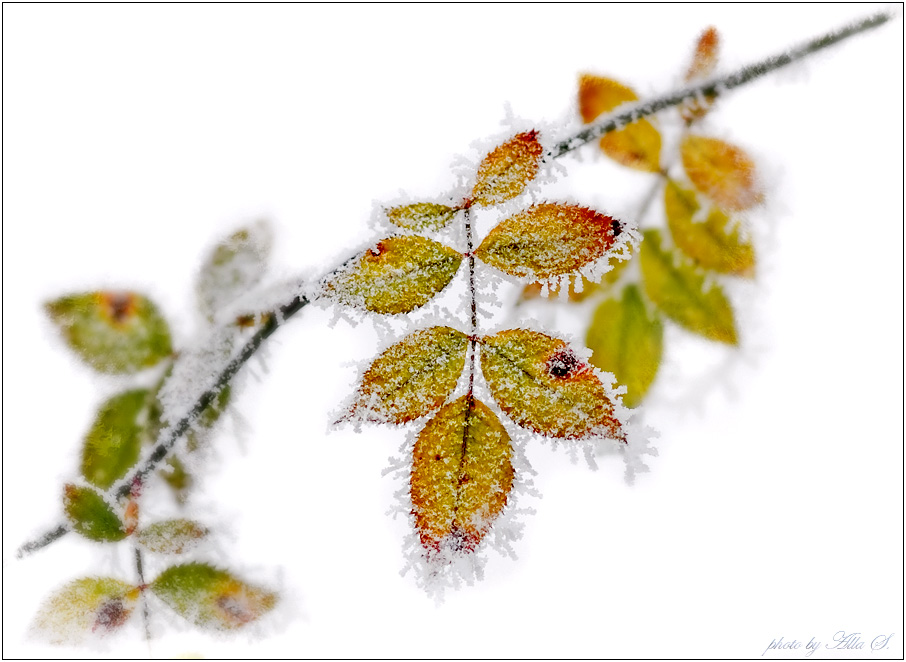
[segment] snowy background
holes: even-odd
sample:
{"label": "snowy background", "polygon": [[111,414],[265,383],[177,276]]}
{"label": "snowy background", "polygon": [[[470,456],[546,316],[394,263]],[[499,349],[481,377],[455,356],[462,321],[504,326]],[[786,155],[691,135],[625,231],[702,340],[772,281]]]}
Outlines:
{"label": "snowy background", "polygon": [[[105,287],[142,289],[160,303],[183,346],[196,330],[192,283],[201,257],[220,236],[262,216],[276,226],[275,277],[326,271],[370,236],[373,204],[402,195],[433,198],[451,186],[450,164],[472,141],[501,133],[507,103],[517,117],[564,124],[573,119],[577,73],[588,71],[621,79],[646,96],[671,89],[685,70],[694,39],[710,23],[722,33],[724,73],[871,12],[879,6],[348,6],[6,5],[3,9],[3,656],[47,656],[464,657],[758,657],[774,639],[809,641],[831,642],[836,632],[860,633],[863,650],[822,650],[813,657],[869,656],[873,637],[895,633],[883,658],[903,655],[903,206],[903,18],[735,92],[708,118],[707,131],[753,153],[770,187],[770,202],[752,220],[762,225],[757,287],[745,294],[744,350],[737,357],[671,330],[668,361],[644,420],[662,433],[649,472],[628,487],[619,459],[604,459],[598,472],[539,442],[527,448],[539,491],[513,561],[490,551],[485,580],[435,605],[401,570],[406,521],[385,516],[401,483],[380,474],[407,434],[393,429],[327,432],[331,414],[350,391],[355,362],[374,356],[379,341],[371,325],[327,327],[331,312],[310,307],[279,332],[236,404],[242,421],[226,421],[196,506],[199,518],[223,532],[205,557],[283,589],[284,607],[256,633],[223,639],[196,633],[161,614],[150,652],[137,627],[95,649],[49,648],[26,639],[27,626],[46,594],[77,575],[132,573],[129,562],[71,536],[22,562],[14,560],[16,546],[59,520],[61,484],[77,473],[79,442],[101,400],[123,384],[93,375],[70,356],[42,314],[41,303],[62,293]],[[588,147],[583,161],[561,160],[571,170],[562,190],[599,208],[628,213],[649,180],[609,165]],[[716,383],[696,356],[721,368]]]}

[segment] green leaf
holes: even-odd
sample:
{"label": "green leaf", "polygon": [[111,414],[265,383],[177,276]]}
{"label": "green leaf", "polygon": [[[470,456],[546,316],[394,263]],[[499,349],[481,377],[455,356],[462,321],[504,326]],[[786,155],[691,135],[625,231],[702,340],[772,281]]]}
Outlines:
{"label": "green leaf", "polygon": [[206,317],[212,320],[217,311],[234,301],[260,282],[266,271],[272,243],[272,236],[269,226],[262,221],[234,233],[219,243],[212,251],[201,268],[196,286],[199,308]]}
{"label": "green leaf", "polygon": [[208,534],[208,530],[196,522],[185,519],[174,519],[154,523],[138,532],[137,539],[140,544],[150,551],[161,554],[179,554],[192,550]]}
{"label": "green leaf", "polygon": [[468,395],[444,406],[426,425],[415,443],[410,488],[416,525],[422,545],[428,550],[470,552],[476,548],[506,504],[514,479],[510,438],[500,421],[486,405]]}
{"label": "green leaf", "polygon": [[696,223],[695,217],[701,209],[695,194],[692,190],[685,189],[675,182],[668,181],[665,191],[665,208],[668,225],[676,245],[701,266],[722,273],[750,277],[754,274],[755,258],[753,246],[740,238],[738,229],[734,227],[729,217],[717,207],[712,206],[705,220]]}
{"label": "green leaf", "polygon": [[203,563],[190,563],[170,567],[157,577],[150,586],[153,593],[183,617],[201,627],[217,630],[230,630],[239,628],[259,618],[274,607],[277,600],[277,594],[250,585],[236,578],[232,574]]}
{"label": "green leaf", "polygon": [[105,402],[97,413],[95,420],[84,441],[82,456],[81,471],[84,478],[93,485],[105,490],[124,475],[138,461],[142,440],[142,433],[147,422],[148,401],[149,391],[145,389],[137,389],[114,396]]}
{"label": "green leaf", "polygon": [[133,373],[156,364],[172,353],[170,333],[168,326],[158,309],[148,298],[133,292],[92,292],[63,297],[45,304],[45,309],[52,320],[61,330],[69,346],[86,362],[100,372],[116,374]]}
{"label": "green leaf", "polygon": [[33,627],[42,636],[57,644],[78,643],[90,634],[105,635],[115,631],[129,619],[136,605],[140,592],[138,588],[116,579],[103,577],[89,577],[74,580],[52,594],[44,601],[34,621]]}
{"label": "green leaf", "polygon": [[479,167],[471,198],[473,205],[486,206],[502,203],[521,194],[529,182],[533,180],[537,174],[543,153],[543,148],[537,139],[538,131],[531,131],[518,134],[493,150],[485,157]]}
{"label": "green leaf", "polygon": [[624,405],[635,408],[647,392],[658,370],[662,355],[663,343],[663,324],[658,315],[648,313],[639,288],[635,285],[629,285],[623,291],[621,299],[606,299],[596,309],[586,336],[586,343],[593,352],[590,362],[601,370],[614,373],[618,383],[626,386],[627,391],[623,398]]}
{"label": "green leaf", "polygon": [[580,360],[564,341],[537,332],[515,328],[481,339],[481,368],[493,396],[500,407],[518,425],[547,436],[573,439],[602,434],[625,442],[625,437],[606,388],[590,366]]}
{"label": "green leaf", "polygon": [[706,286],[706,273],[693,265],[680,254],[662,249],[660,231],[648,229],[645,233],[640,253],[640,263],[646,294],[665,315],[688,330],[713,340],[735,345],[738,341],[732,307],[720,287],[716,283]]}
{"label": "green leaf", "polygon": [[326,285],[326,293],[344,304],[382,314],[396,314],[409,312],[425,304],[448,284],[456,272],[462,260],[462,255],[453,249],[433,240],[418,236],[399,236],[385,239],[353,260],[349,266],[335,275]]}
{"label": "green leaf", "polygon": [[440,407],[455,387],[464,366],[469,339],[458,330],[448,327],[433,327],[413,333],[384,351],[372,364],[363,376],[356,400],[348,416],[357,416],[369,421],[401,424],[426,415]]}
{"label": "green leaf", "polygon": [[64,489],[64,511],[74,531],[91,540],[103,542],[114,542],[124,539],[127,535],[123,523],[103,497],[92,489],[88,487],[83,487],[67,484]]}
{"label": "green leaf", "polygon": [[434,203],[417,203],[408,205],[390,208],[385,211],[389,221],[400,227],[416,231],[437,231],[449,224],[459,210],[458,208]]}
{"label": "green leaf", "polygon": [[488,264],[510,275],[541,280],[562,275],[573,274],[605,257],[614,246],[624,227],[618,220],[590,209],[573,205],[544,203],[535,205],[520,213],[501,222],[483,240],[475,255]]}

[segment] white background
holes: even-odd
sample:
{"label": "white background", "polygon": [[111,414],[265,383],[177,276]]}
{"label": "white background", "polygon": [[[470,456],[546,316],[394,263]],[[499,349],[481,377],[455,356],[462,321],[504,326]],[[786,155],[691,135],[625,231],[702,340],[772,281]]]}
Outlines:
{"label": "white background", "polygon": [[[380,473],[407,433],[381,429],[327,433],[331,413],[348,394],[355,371],[346,364],[373,356],[378,342],[370,325],[327,327],[331,312],[309,308],[275,337],[261,382],[250,380],[237,406],[248,426],[239,442],[228,423],[204,484],[199,517],[221,528],[220,544],[205,557],[283,587],[284,607],[258,635],[220,639],[186,630],[159,614],[151,655],[404,657],[758,657],[774,639],[829,642],[836,632],[861,633],[863,650],[821,650],[815,657],[867,656],[875,635],[896,633],[884,657],[902,657],[903,228],[902,17],[891,24],[733,93],[707,121],[708,132],[743,146],[756,157],[770,188],[769,204],[751,220],[764,226],[757,287],[747,295],[744,349],[738,360],[670,332],[677,347],[733,365],[717,385],[689,379],[697,362],[672,353],[645,420],[662,432],[650,472],[628,487],[617,459],[604,460],[598,472],[539,442],[527,449],[543,499],[534,499],[515,562],[491,552],[485,581],[450,594],[438,608],[400,571],[406,521],[385,516],[399,483]],[[41,311],[41,302],[67,292],[106,287],[140,288],[160,303],[182,345],[194,331],[192,281],[203,252],[225,232],[263,215],[277,224],[277,275],[326,271],[368,237],[372,204],[401,195],[436,197],[450,185],[449,164],[474,140],[499,133],[507,102],[518,117],[562,123],[571,120],[577,72],[589,71],[621,78],[645,96],[670,89],[684,70],[693,40],[707,24],[716,25],[724,38],[724,72],[877,10],[877,6],[348,6],[6,5],[3,9],[3,656],[148,656],[135,628],[100,650],[47,647],[26,639],[27,626],[46,594],[68,580],[89,573],[131,575],[131,566],[71,536],[23,561],[14,560],[16,546],[60,519],[60,486],[77,472],[79,441],[98,403],[123,383],[94,375],[70,357]],[[600,208],[629,211],[647,179],[596,160],[563,160],[571,170],[562,190]]]}

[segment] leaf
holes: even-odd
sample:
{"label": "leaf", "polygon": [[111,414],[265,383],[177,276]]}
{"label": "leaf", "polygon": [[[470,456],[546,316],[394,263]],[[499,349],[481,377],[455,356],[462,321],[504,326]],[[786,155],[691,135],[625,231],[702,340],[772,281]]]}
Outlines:
{"label": "leaf", "polygon": [[[607,133],[600,140],[601,149],[608,156],[622,165],[647,172],[660,172],[661,135],[649,120],[641,118],[621,129]],[[585,123],[590,123],[603,113],[611,111],[625,103],[639,100],[636,93],[630,88],[614,80],[587,74],[582,74],[579,80],[578,102],[580,114]]]}
{"label": "leaf", "polygon": [[114,542],[126,538],[126,531],[123,523],[103,497],[91,488],[67,484],[64,488],[64,511],[74,530],[81,535],[91,540],[103,542]]}
{"label": "leaf", "polygon": [[425,304],[448,284],[456,272],[462,260],[462,255],[453,249],[437,242],[420,236],[398,236],[385,239],[353,260],[348,267],[335,275],[326,285],[327,292],[343,304],[363,308],[381,314],[396,314],[409,312]]}
{"label": "leaf", "polygon": [[78,643],[90,633],[105,635],[115,631],[129,619],[136,605],[140,592],[138,588],[113,578],[89,577],[74,580],[52,594],[44,601],[34,621],[33,627],[43,636],[58,644],[69,643]]}
{"label": "leaf", "polygon": [[573,205],[541,203],[500,222],[483,240],[475,255],[488,264],[510,275],[540,280],[575,273],[605,257],[623,231],[623,226],[620,221],[590,209]]}
{"label": "leaf", "polygon": [[665,191],[665,208],[668,225],[676,245],[701,266],[723,273],[751,277],[754,273],[755,259],[754,250],[751,244],[741,239],[737,228],[733,227],[731,219],[717,207],[711,207],[704,222],[696,222],[695,218],[701,208],[693,191],[680,187],[676,182],[668,181]]}
{"label": "leaf", "polygon": [[536,332],[523,329],[512,329],[481,339],[481,368],[493,396],[500,407],[517,424],[546,436],[573,439],[602,434],[625,441],[625,436],[615,415],[613,404],[603,384],[590,366],[580,360],[564,341]]}
{"label": "leaf", "polygon": [[66,296],[45,304],[45,309],[52,320],[61,330],[69,346],[87,363],[100,372],[117,374],[132,373],[154,365],[172,353],[171,339],[168,326],[155,305],[148,298],[133,292],[93,292]]}
{"label": "leaf", "polygon": [[527,184],[534,179],[537,174],[543,152],[543,148],[537,139],[538,131],[531,131],[518,134],[489,153],[480,164],[477,174],[477,181],[473,189],[471,199],[473,205],[488,206],[504,202],[517,196],[523,192]]}
{"label": "leaf", "polygon": [[709,26],[702,33],[698,39],[692,61],[685,77],[686,82],[706,78],[712,74],[718,61],[720,41],[718,32],[713,26]]}
{"label": "leaf", "polygon": [[661,236],[658,230],[649,230],[645,232],[640,254],[640,263],[646,294],[666,316],[689,330],[710,339],[734,345],[738,342],[732,307],[720,287],[716,283],[707,288],[705,275],[702,270],[690,264],[677,253],[664,250],[661,246]]}
{"label": "leaf", "polygon": [[230,630],[239,628],[261,617],[275,606],[277,599],[276,594],[243,582],[227,572],[203,563],[190,563],[170,567],[158,576],[150,586],[153,593],[184,618],[201,627],[217,630]]}
{"label": "leaf", "polygon": [[623,291],[621,299],[606,299],[596,309],[586,336],[586,343],[593,353],[589,361],[601,370],[614,373],[618,383],[625,386],[627,390],[623,397],[624,404],[629,407],[636,407],[644,397],[656,375],[661,361],[663,345],[663,325],[658,315],[648,313],[639,288],[635,285],[628,285]]}
{"label": "leaf", "polygon": [[426,415],[440,407],[455,387],[464,366],[468,344],[468,337],[456,329],[438,326],[412,333],[383,352],[371,365],[363,376],[356,401],[349,415],[361,412],[366,420],[401,424]]}
{"label": "leaf", "polygon": [[416,231],[437,231],[449,224],[459,210],[458,208],[434,203],[417,203],[409,205],[394,207],[386,210],[386,214],[390,222],[400,227]]}
{"label": "leaf", "polygon": [[248,292],[259,283],[265,274],[272,244],[272,234],[269,226],[264,220],[231,234],[215,246],[201,267],[196,286],[196,292],[200,310],[208,319],[213,321],[215,313]]}
{"label": "leaf", "polygon": [[689,134],[683,140],[681,146],[681,154],[683,165],[688,176],[697,189],[709,197],[720,207],[727,210],[736,211],[747,209],[763,201],[763,194],[757,180],[754,162],[743,150],[720,140]]}
{"label": "leaf", "polygon": [[82,476],[90,483],[105,490],[124,475],[137,461],[140,453],[143,431],[146,423],[149,391],[145,389],[138,389],[116,395],[105,402],[97,413],[94,423],[85,438],[83,447],[81,469]]}
{"label": "leaf", "polygon": [[429,421],[419,435],[414,448],[410,490],[416,525],[422,545],[429,550],[439,551],[472,552],[477,547],[507,503],[507,498],[513,484],[512,450],[509,435],[495,414],[483,403],[467,395],[445,406]]}
{"label": "leaf", "polygon": [[170,488],[178,504],[186,504],[188,497],[188,493],[194,483],[194,478],[186,467],[184,462],[177,456],[173,456],[168,459],[166,465],[157,472]]}
{"label": "leaf", "polygon": [[139,531],[137,535],[137,541],[149,551],[161,554],[181,554],[194,548],[208,534],[208,530],[196,522],[185,519],[173,519],[155,523]]}

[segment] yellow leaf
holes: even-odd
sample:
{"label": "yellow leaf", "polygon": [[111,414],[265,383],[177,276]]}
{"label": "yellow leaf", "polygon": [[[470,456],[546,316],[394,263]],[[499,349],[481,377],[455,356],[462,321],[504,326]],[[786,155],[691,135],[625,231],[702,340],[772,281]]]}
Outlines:
{"label": "yellow leaf", "polygon": [[464,366],[468,344],[468,337],[456,329],[438,326],[414,332],[382,353],[371,365],[363,376],[357,397],[349,416],[358,415],[369,421],[401,424],[426,415],[440,407],[455,387]]}
{"label": "yellow leaf", "polygon": [[406,313],[425,304],[449,283],[462,261],[461,253],[438,242],[419,236],[399,236],[385,239],[353,260],[346,268],[336,274],[326,285],[326,292],[344,304],[383,314]]}
{"label": "yellow leaf", "polygon": [[496,148],[487,155],[479,166],[476,183],[472,191],[471,202],[481,207],[500,203],[513,198],[522,193],[526,186],[537,174],[543,149],[537,139],[538,131],[533,131],[518,134],[513,138]]}
{"label": "yellow leaf", "polygon": [[135,608],[139,594],[139,589],[114,578],[89,577],[72,581],[54,593],[44,602],[35,619],[33,626],[39,634],[54,643],[79,643],[90,633],[105,635],[114,631],[126,622]]}
{"label": "yellow leaf", "polygon": [[459,208],[433,203],[416,203],[410,205],[394,207],[386,210],[387,217],[395,225],[415,231],[439,230],[446,226],[454,217]]}
{"label": "yellow leaf", "polygon": [[624,404],[629,407],[636,407],[647,392],[658,370],[662,355],[663,343],[663,325],[658,315],[648,313],[637,285],[629,285],[623,290],[622,299],[608,299],[602,302],[595,311],[586,338],[587,345],[593,352],[590,362],[601,370],[614,373],[618,383],[626,387],[627,391],[623,398]]}
{"label": "yellow leaf", "polygon": [[485,404],[467,395],[447,404],[426,425],[415,443],[410,489],[417,529],[422,544],[427,550],[440,551],[471,552],[477,547],[507,503],[507,497],[513,485],[514,471],[511,460],[512,452],[509,435],[497,417]]}
{"label": "yellow leaf", "polygon": [[704,220],[698,223],[694,219],[701,208],[693,191],[685,189],[675,182],[668,181],[665,191],[665,208],[668,225],[676,245],[701,266],[723,273],[751,277],[754,273],[755,260],[754,249],[750,243],[740,238],[738,228],[734,227],[729,217],[717,207],[712,207]]}
{"label": "yellow leaf", "polygon": [[640,263],[646,294],[667,317],[689,330],[710,339],[734,345],[738,342],[732,306],[717,283],[706,288],[706,279],[703,271],[682,258],[680,254],[664,250],[661,246],[661,236],[658,230],[650,230],[645,232],[640,252]]}
{"label": "yellow leaf", "polygon": [[[607,133],[600,140],[601,149],[608,156],[622,165],[647,172],[660,172],[661,135],[649,120],[642,118],[621,129]],[[639,100],[633,89],[610,79],[584,74],[579,79],[579,110],[584,122],[589,123],[603,113],[610,111],[625,103]]]}
{"label": "yellow leaf", "polygon": [[537,332],[515,328],[481,339],[481,369],[493,396],[503,411],[519,425],[547,436],[562,438],[579,438],[602,434],[625,442],[625,435],[614,412],[614,407],[603,384],[589,365],[581,361],[564,341]]}
{"label": "yellow leaf", "polygon": [[513,276],[543,279],[575,273],[605,257],[623,231],[620,221],[590,209],[573,205],[544,203],[535,205],[524,211],[501,222],[485,238],[474,254],[484,262]]}
{"label": "yellow leaf", "polygon": [[763,200],[763,194],[757,179],[754,162],[743,150],[720,140],[693,135],[687,135],[681,145],[682,162],[686,172],[695,187],[724,209],[734,211],[747,209]]}

